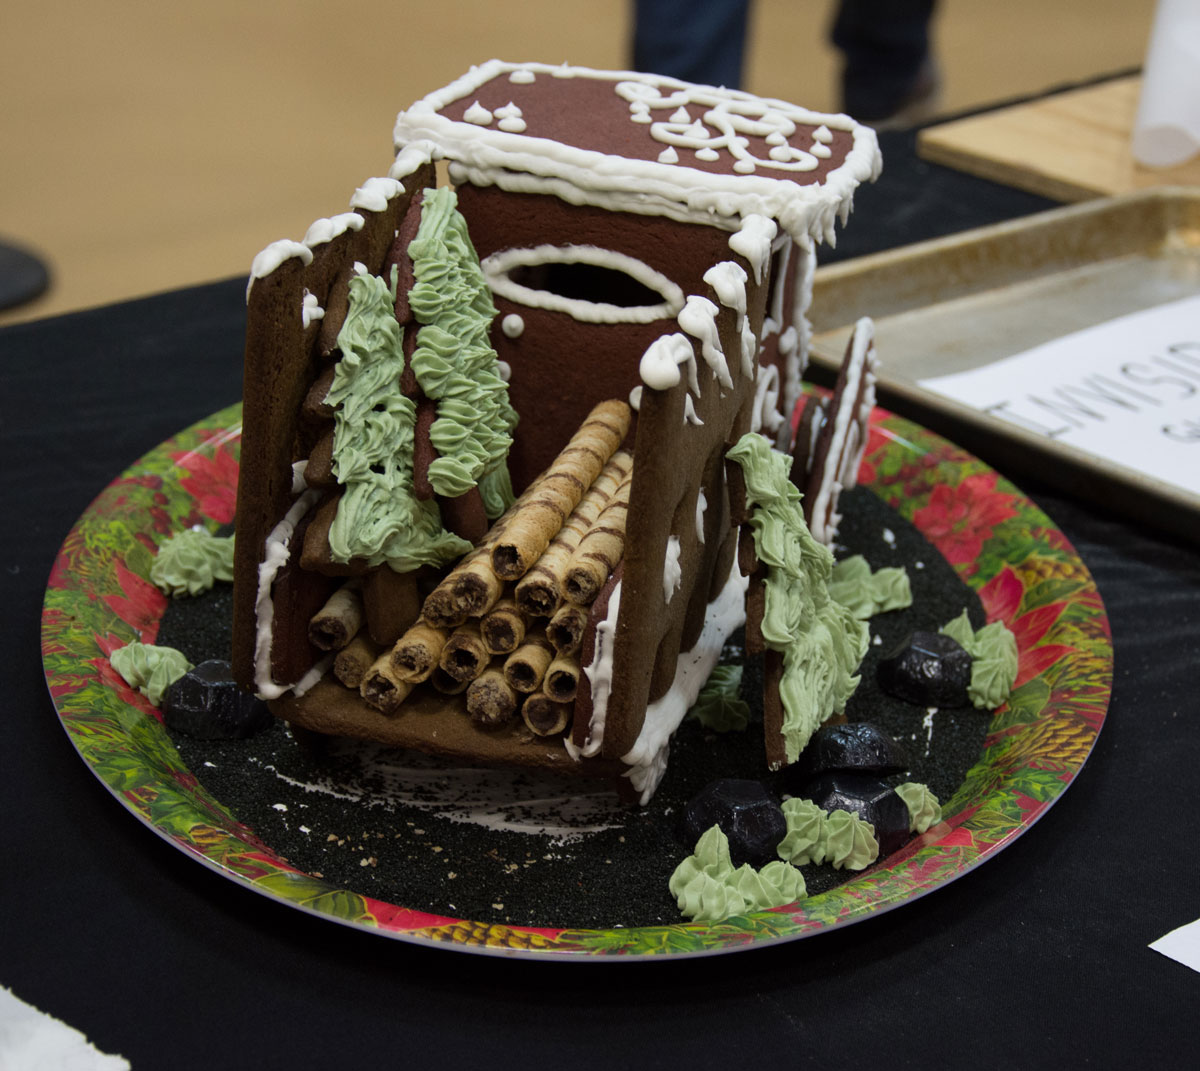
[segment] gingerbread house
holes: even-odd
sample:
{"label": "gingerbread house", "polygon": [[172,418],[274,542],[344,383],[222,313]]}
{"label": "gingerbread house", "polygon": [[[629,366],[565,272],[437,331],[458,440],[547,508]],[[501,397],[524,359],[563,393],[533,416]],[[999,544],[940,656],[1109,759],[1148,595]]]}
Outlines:
{"label": "gingerbread house", "polygon": [[[244,432],[235,587],[235,668],[245,685],[271,697],[277,714],[301,727],[425,749],[472,761],[533,764],[622,779],[645,799],[663,773],[670,738],[745,611],[746,577],[737,565],[739,492],[726,475],[725,453],[744,433],[758,430],[787,449],[805,361],[814,249],[849,212],[854,190],[880,168],[875,135],[844,116],[818,115],[779,101],[642,74],[491,61],[400,113],[395,130],[397,157],[388,177],[364,184],[346,214],[316,223],[302,242],[274,243],[256,261],[249,290]],[[388,468],[410,463],[414,511],[376,544],[342,545],[353,471]],[[397,418],[414,452],[350,463],[343,441],[355,406],[363,424]],[[549,596],[522,602],[546,555],[564,547],[594,575],[575,592],[561,565]],[[431,542],[461,551],[441,559],[396,549],[431,509],[440,525]],[[504,668],[519,648],[529,654],[541,707],[514,693]],[[350,369],[377,367],[365,402],[346,381]],[[575,665],[574,680],[556,693],[544,663]],[[468,235],[479,262],[443,265]],[[456,379],[485,384],[483,395],[454,394],[444,384]],[[446,160],[452,191],[434,189],[432,164]],[[462,291],[455,309],[434,308],[453,287]],[[855,412],[868,400],[858,380],[850,404]],[[560,647],[559,613],[572,618]]]}

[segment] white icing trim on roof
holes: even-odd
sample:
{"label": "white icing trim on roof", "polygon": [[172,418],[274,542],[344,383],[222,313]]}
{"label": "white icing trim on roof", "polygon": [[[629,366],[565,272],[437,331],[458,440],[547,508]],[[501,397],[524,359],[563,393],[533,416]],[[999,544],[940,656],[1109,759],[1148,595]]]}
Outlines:
{"label": "white icing trim on roof", "polygon": [[283,239],[271,243],[257,254],[252,262],[250,276],[247,284],[246,299],[248,303],[254,281],[268,276],[287,260],[293,257],[299,258],[306,267],[314,258],[311,249],[302,243],[287,239]]}
{"label": "white icing trim on roof", "polygon": [[365,223],[363,217],[355,212],[345,212],[330,218],[317,219],[309,228],[303,240],[304,244],[311,249],[330,241],[348,230],[360,231]]}
{"label": "white icing trim on roof", "polygon": [[[398,116],[394,131],[395,144],[402,152],[414,146],[428,147],[435,157],[451,160],[451,180],[482,186],[496,185],[508,191],[553,194],[572,204],[592,204],[611,210],[655,215],[735,229],[745,215],[758,214],[776,220],[792,235],[808,234],[833,243],[835,221],[848,215],[854,190],[861,182],[877,177],[881,164],[875,133],[845,116],[811,112],[783,102],[736,91],[702,87],[705,93],[719,96],[727,112],[769,107],[793,122],[848,131],[854,142],[844,162],[818,184],[801,185],[789,179],[758,174],[728,175],[653,161],[635,160],[571,146],[548,139],[455,122],[440,114],[443,107],[476,91],[489,80],[521,69],[562,78],[585,77],[615,83],[641,84],[656,92],[693,91],[698,87],[667,77],[531,63],[515,64],[491,60],[413,105]],[[653,122],[647,111],[635,110],[631,102],[631,118]]]}
{"label": "white icing trim on roof", "polygon": [[370,177],[357,189],[350,199],[350,208],[376,212],[381,212],[385,210],[389,201],[404,192],[404,186],[394,177]]}
{"label": "white icing trim on roof", "polygon": [[[492,293],[527,307],[563,312],[582,323],[646,323],[674,317],[684,305],[683,291],[676,283],[641,260],[628,255],[590,245],[544,245],[533,247],[507,249],[493,254],[481,261],[481,267]],[[623,273],[662,296],[663,300],[660,304],[628,307],[568,297],[545,290],[535,290],[514,282],[509,275],[513,268],[552,264],[587,264]]]}

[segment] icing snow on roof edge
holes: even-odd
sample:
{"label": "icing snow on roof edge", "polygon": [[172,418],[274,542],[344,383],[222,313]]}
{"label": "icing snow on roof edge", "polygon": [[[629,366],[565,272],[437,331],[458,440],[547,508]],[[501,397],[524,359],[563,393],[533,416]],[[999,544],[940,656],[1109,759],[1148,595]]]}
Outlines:
{"label": "icing snow on roof edge", "polygon": [[[564,201],[735,229],[747,214],[767,215],[796,238],[805,234],[832,243],[837,218],[846,219],[857,186],[878,176],[881,160],[874,131],[847,117],[807,111],[790,104],[738,91],[695,86],[672,78],[631,72],[598,71],[590,68],[491,60],[419,101],[398,116],[394,132],[395,146],[402,156],[414,147],[449,161],[452,181],[495,186],[514,192],[554,194]],[[804,185],[787,177],[787,172],[728,174],[644,159],[632,159],[520,133],[449,118],[440,112],[501,75],[527,74],[537,78],[590,78],[614,84],[637,82],[667,94],[698,89],[729,102],[734,111],[759,107],[781,112],[793,121],[850,133],[853,142],[844,160],[819,182]]]}

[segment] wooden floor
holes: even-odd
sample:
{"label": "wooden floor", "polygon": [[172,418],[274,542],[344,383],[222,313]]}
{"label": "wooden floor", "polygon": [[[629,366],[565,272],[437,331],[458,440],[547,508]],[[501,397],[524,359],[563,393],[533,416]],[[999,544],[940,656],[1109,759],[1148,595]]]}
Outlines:
{"label": "wooden floor", "polygon": [[[627,68],[628,3],[611,0],[526,0],[519,5],[460,0],[452,5],[393,3],[342,8],[329,0],[213,0],[191,5],[45,0],[7,7],[0,42],[0,239],[28,246],[49,260],[55,281],[44,299],[0,315],[0,325],[245,273],[254,254],[274,238],[302,236],[311,220],[345,210],[350,194],[364,178],[387,171],[392,121],[398,109],[462,73],[472,63],[495,56]],[[1020,0],[943,3],[935,30],[945,87],[942,109],[948,113],[1135,66],[1143,59],[1155,0]],[[822,110],[837,110],[835,56],[825,41],[830,1],[756,0],[746,88]]]}

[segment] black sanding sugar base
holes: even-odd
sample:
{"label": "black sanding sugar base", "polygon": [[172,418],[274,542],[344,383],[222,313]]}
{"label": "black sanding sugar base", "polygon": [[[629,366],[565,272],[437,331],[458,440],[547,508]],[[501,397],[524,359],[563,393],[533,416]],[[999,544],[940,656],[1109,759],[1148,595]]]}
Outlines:
{"label": "black sanding sugar base", "polygon": [[[767,775],[761,732],[761,668],[753,659],[745,664],[742,693],[753,711],[748,730],[718,735],[689,718],[674,737],[666,776],[649,805],[625,808],[602,782],[521,771],[491,772],[453,768],[423,756],[350,741],[323,741],[294,735],[282,722],[248,741],[200,741],[172,734],[185,764],[209,792],[288,862],[337,886],[403,906],[457,918],[549,927],[614,928],[678,922],[682,919],[667,886],[670,874],[693,847],[676,840],[676,823],[683,805],[709,781],[722,777],[756,778],[783,794],[786,772]],[[985,623],[979,602],[930,543],[865,488],[843,495],[844,514],[838,554],[863,553],[874,568],[903,564],[915,594],[912,608],[876,616],[870,623],[873,640],[846,717],[875,722],[903,743],[912,759],[909,773],[892,779],[925,782],[943,802],[951,796],[980,752],[990,717],[972,708],[932,713],[880,693],[873,670],[880,656],[916,628],[936,630],[967,608],[976,627]],[[229,592],[226,585],[205,596],[173,601],[162,621],[158,642],[184,650],[193,661],[228,655]],[[826,866],[802,867],[810,894],[820,893],[853,875]],[[726,649],[725,660],[741,660],[739,633]],[[530,832],[549,824],[553,833]]]}

